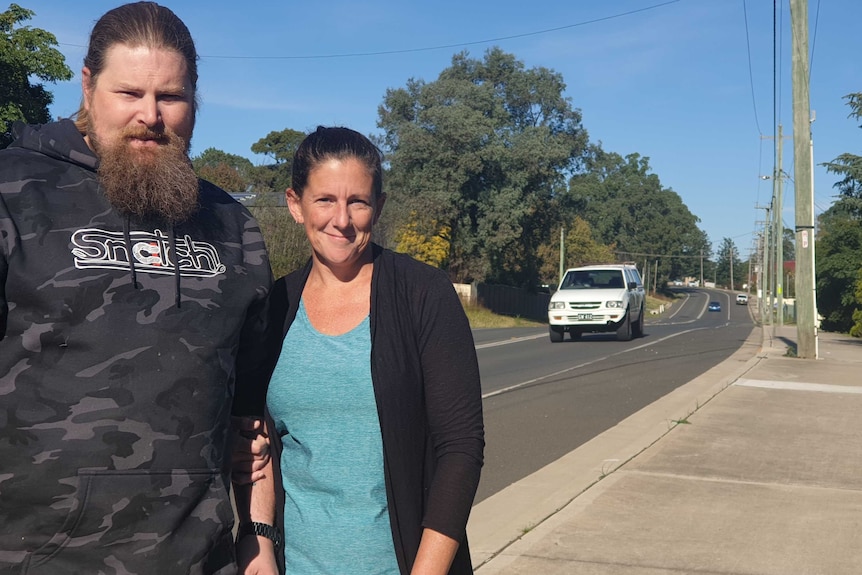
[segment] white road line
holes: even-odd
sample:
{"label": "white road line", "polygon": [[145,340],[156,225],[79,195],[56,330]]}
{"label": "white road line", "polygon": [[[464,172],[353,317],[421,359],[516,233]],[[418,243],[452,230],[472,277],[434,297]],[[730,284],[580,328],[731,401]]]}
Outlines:
{"label": "white road line", "polygon": [[684,305],[692,296],[686,291],[684,299],[668,317],[667,320],[672,320],[682,309]]}
{"label": "white road line", "polygon": [[739,379],[734,384],[735,386],[800,391],[809,391],[831,393],[856,394],[862,394],[862,387],[858,386],[846,386],[827,384],[806,383],[802,382],[778,381]]}
{"label": "white road line", "polygon": [[547,333],[542,333],[533,335],[492,342],[475,345],[476,350],[494,347],[536,339],[545,337],[549,337]]}
{"label": "white road line", "polygon": [[[552,373],[528,380],[491,392],[482,395],[482,399],[486,399],[492,397],[518,389],[543,380],[551,378],[600,362],[613,357],[648,347],[669,339],[697,331],[703,330],[709,328],[695,328],[667,336],[641,345],[604,356]],[[516,340],[508,340],[504,342],[497,342],[497,344],[502,345],[506,343],[514,342]],[[529,338],[518,338],[521,339],[531,339]]]}

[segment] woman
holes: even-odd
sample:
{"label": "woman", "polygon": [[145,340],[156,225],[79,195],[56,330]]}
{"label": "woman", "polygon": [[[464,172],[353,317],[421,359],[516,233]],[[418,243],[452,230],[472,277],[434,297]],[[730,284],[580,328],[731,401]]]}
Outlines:
{"label": "woman", "polygon": [[[293,218],[304,226],[313,254],[305,267],[277,281],[271,300],[273,310],[284,315],[283,341],[267,394],[275,469],[252,489],[250,516],[257,523],[283,525],[286,573],[381,574],[472,574],[465,534],[467,520],[479,479],[484,441],[479,373],[470,327],[446,273],[371,243],[372,229],[384,205],[380,151],[365,137],[347,128],[319,128],[302,142],[295,154],[288,203]],[[247,573],[261,573],[272,568],[272,540],[244,535],[252,530],[242,526],[238,547],[241,563],[249,562]]]}

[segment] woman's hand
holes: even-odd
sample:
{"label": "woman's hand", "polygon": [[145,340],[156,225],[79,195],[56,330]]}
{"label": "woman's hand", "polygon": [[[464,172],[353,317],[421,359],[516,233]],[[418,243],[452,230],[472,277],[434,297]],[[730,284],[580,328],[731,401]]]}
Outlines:
{"label": "woman's hand", "polygon": [[270,461],[269,438],[263,420],[249,417],[232,417],[231,424],[233,439],[231,480],[236,485],[246,485],[265,478],[264,469]]}

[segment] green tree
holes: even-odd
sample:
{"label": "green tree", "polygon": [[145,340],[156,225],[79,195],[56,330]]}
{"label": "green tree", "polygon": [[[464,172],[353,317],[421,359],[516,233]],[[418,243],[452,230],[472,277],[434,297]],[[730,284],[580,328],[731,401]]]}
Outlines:
{"label": "green tree", "polygon": [[414,212],[449,228],[448,272],[454,281],[487,281],[533,287],[539,278],[536,251],[560,217],[552,208],[553,197],[565,189],[565,176],[575,168],[588,140],[579,113],[563,95],[566,87],[560,75],[546,68],[527,68],[512,55],[492,47],[480,61],[462,53],[453,56],[452,63],[434,82],[410,79],[405,87],[388,90],[380,107],[378,126],[385,131],[379,142],[388,155],[390,201],[403,206],[394,212],[404,215]]}
{"label": "green tree", "polygon": [[671,189],[662,187],[659,177],[651,171],[648,158],[635,153],[623,157],[616,153],[604,151],[600,145],[592,145],[586,155],[584,172],[571,177],[567,196],[560,205],[571,214],[581,214],[591,225],[597,241],[607,245],[615,244],[617,253],[625,259],[638,261],[642,258],[658,263],[659,285],[672,278],[688,276],[699,277],[699,256],[709,257],[711,249],[706,235],[698,226],[700,220],[689,211],[678,194]]}
{"label": "green tree", "polygon": [[41,84],[31,84],[31,78],[35,77],[45,82],[69,81],[72,77],[72,71],[65,63],[65,57],[54,47],[57,43],[55,36],[45,30],[19,25],[33,17],[35,13],[16,4],[11,4],[7,11],[0,13],[0,89],[0,148],[6,148],[12,141],[11,128],[12,123],[19,120],[29,123],[45,123],[51,120],[48,108],[53,101],[53,95]]}
{"label": "green tree", "polygon": [[251,149],[253,153],[266,155],[271,157],[278,164],[286,164],[290,165],[294,154],[299,145],[306,137],[306,133],[291,129],[285,129],[280,131],[273,131],[252,145]]}
{"label": "green tree", "polygon": [[[854,314],[856,310],[856,284],[862,265],[862,157],[845,152],[831,162],[824,164],[829,172],[844,176],[835,186],[839,191],[839,198],[818,219],[817,249],[816,266],[818,311],[824,318],[822,326],[825,330],[847,332],[855,326]],[[851,110],[849,117],[858,120],[862,119],[862,93],[854,93],[846,97]]]}
{"label": "green tree", "polygon": [[256,154],[261,154],[271,158],[274,163],[257,166],[252,177],[252,183],[256,191],[261,193],[274,192],[282,193],[291,186],[291,173],[293,156],[299,145],[305,137],[306,133],[291,129],[286,129],[279,131],[272,131],[265,137],[260,139],[251,146],[251,151]]}
{"label": "green tree", "polygon": [[[564,265],[565,269],[584,265],[616,262],[617,258],[614,252],[616,246],[603,244],[595,240],[590,224],[585,220],[578,216],[566,227],[566,232],[564,240],[565,250],[565,258]],[[538,254],[540,261],[540,278],[544,284],[559,284],[559,269],[560,253],[559,238],[553,239],[539,247]]]}
{"label": "green tree", "polygon": [[[747,263],[741,260],[738,249],[732,239],[724,237],[717,251],[716,256],[715,268],[713,271],[715,280],[717,285],[728,287],[730,289],[735,289],[739,286],[747,281]],[[731,263],[733,271],[732,273],[733,285],[731,285]]]}
{"label": "green tree", "polygon": [[862,337],[862,268],[858,271],[855,287],[855,297],[858,307],[854,310],[852,318],[854,323],[849,332],[852,337]]}
{"label": "green tree", "polygon": [[230,193],[238,193],[248,191],[253,181],[254,167],[249,159],[225,152],[211,147],[192,159],[193,167],[198,176],[215,184]]}
{"label": "green tree", "polygon": [[[843,176],[843,179],[836,183],[835,187],[839,190],[842,197],[847,198],[862,198],[862,156],[844,152],[831,162],[827,162],[823,164],[829,172]],[[851,109],[848,117],[858,120],[862,120],[862,93],[853,93],[845,96]]]}
{"label": "green tree", "polygon": [[860,207],[862,200],[854,198],[840,198],[818,218],[817,253],[816,263],[817,293],[817,303],[818,311],[824,318],[822,325],[824,330],[831,331],[848,332],[853,325],[853,313],[856,307],[855,282],[862,265],[862,211]]}

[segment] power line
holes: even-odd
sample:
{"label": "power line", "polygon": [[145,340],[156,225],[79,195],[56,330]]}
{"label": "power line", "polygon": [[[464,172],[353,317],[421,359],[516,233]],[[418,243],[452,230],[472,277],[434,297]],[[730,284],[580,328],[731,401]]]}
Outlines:
{"label": "power line", "polygon": [[[480,44],[485,44],[526,37],[535,36],[610,20],[663,7],[682,0],[669,0],[664,2],[642,8],[608,16],[547,29],[500,37],[442,45],[416,48],[386,50],[369,52],[345,53],[310,55],[254,56],[218,55],[200,55],[201,58],[217,59],[272,60],[301,60],[345,58],[379,56],[421,52],[455,48]],[[82,48],[86,47],[80,45],[60,43],[58,44]]]}
{"label": "power line", "polygon": [[817,31],[818,21],[819,23],[820,0],[818,0],[816,9],[814,29],[811,46],[811,52],[809,60],[809,83],[811,76],[811,72],[813,68],[814,51],[816,43]]}
{"label": "power line", "polygon": [[746,2],[743,0],[743,8],[746,36],[750,84],[755,121],[758,133],[762,136],[762,131],[760,127],[758,118],[754,85],[752,66],[750,35],[747,14]]}
{"label": "power line", "polygon": [[202,58],[225,59],[325,59],[389,55],[430,51],[497,42],[502,41],[550,33],[619,18],[630,15],[651,10],[675,3],[681,0],[669,0],[662,3],[605,17],[547,29],[501,37],[443,45],[416,48],[388,50],[371,52],[334,54],[295,56],[201,56]]}

